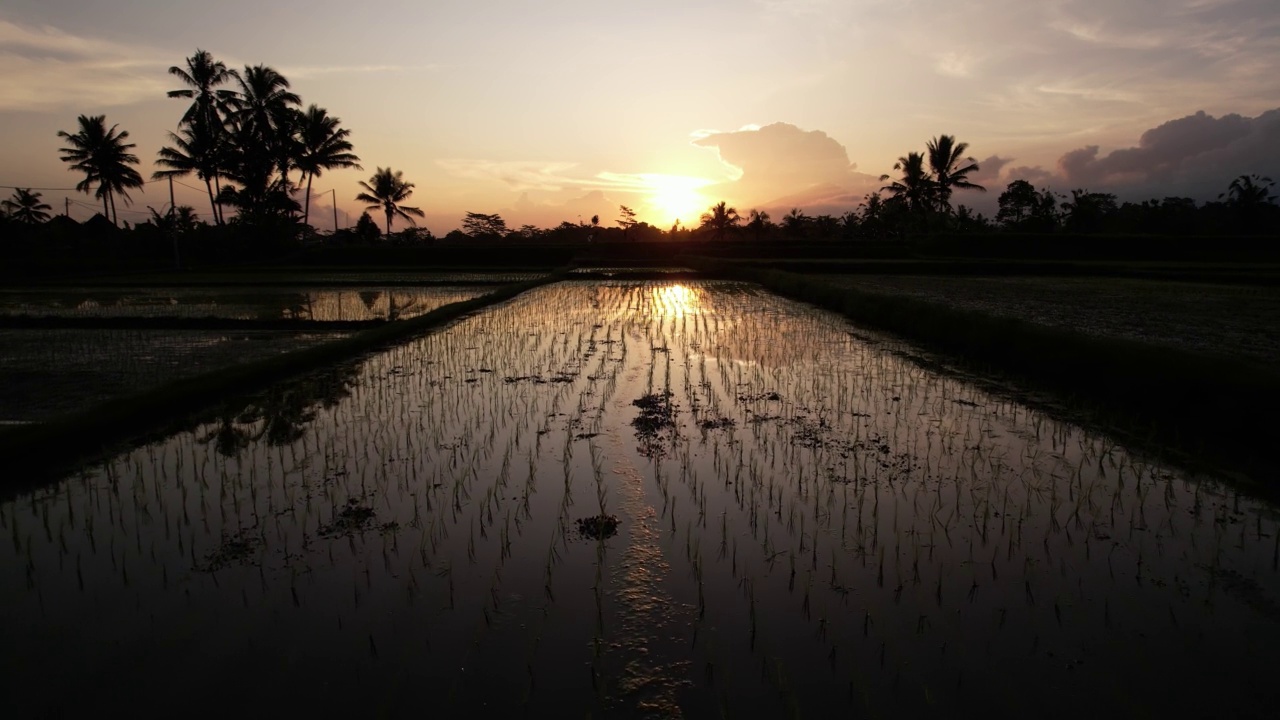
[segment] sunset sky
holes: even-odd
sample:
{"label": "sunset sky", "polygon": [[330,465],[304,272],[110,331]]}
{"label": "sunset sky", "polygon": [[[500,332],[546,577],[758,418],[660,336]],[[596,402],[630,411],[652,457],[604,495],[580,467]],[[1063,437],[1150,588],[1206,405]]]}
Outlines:
{"label": "sunset sky", "polygon": [[[428,213],[424,224],[438,234],[455,228],[464,211],[501,213],[510,224],[552,225],[597,214],[611,224],[621,203],[665,228],[677,217],[689,225],[714,200],[780,213],[796,205],[814,214],[852,209],[899,157],[941,133],[956,134],[982,164],[987,196],[958,196],[988,213],[1006,182],[1020,177],[1060,191],[1080,186],[1138,199],[1177,193],[1208,200],[1245,172],[1280,176],[1280,15],[1273,0],[651,0],[639,3],[604,0],[385,0],[370,6],[321,0],[196,3],[183,0],[6,0],[0,7],[0,185],[68,188],[78,180],[58,159],[58,130],[74,130],[78,114],[101,114],[130,132],[144,171],[187,105],[164,94],[180,85],[165,71],[202,47],[232,67],[263,63],[282,71],[305,102],[324,106],[348,128],[365,170],[334,172],[316,180],[317,195],[335,188],[339,208],[352,223],[361,210],[356,182],[389,165],[418,185],[411,202]],[[168,201],[167,186],[149,185],[122,219],[139,220]],[[61,212],[65,195],[73,198],[72,216],[86,220],[96,202],[88,195],[47,190],[44,197]],[[313,220],[323,230],[332,224],[329,196],[313,201]],[[180,186],[178,200],[207,216],[207,198]]]}

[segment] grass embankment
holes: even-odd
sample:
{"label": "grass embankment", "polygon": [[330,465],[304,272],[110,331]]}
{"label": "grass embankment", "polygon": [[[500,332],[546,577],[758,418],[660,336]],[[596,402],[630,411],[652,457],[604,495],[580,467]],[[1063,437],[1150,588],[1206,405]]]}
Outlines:
{"label": "grass embankment", "polygon": [[0,493],[7,495],[51,482],[95,459],[108,456],[125,446],[191,426],[203,411],[333,363],[346,361],[426,332],[488,306],[513,298],[526,291],[564,278],[560,272],[536,280],[503,286],[482,297],[446,305],[412,319],[386,323],[332,342],[163,384],[134,396],[117,399],[40,424],[10,428],[0,431],[0,457],[6,457],[8,469],[0,478]]}
{"label": "grass embankment", "polygon": [[0,317],[0,329],[41,330],[67,329],[88,330],[174,330],[197,331],[262,331],[310,334],[354,332],[387,325],[390,321],[384,319],[323,321],[284,319],[261,320],[211,317],[72,317],[16,315]]}
{"label": "grass embankment", "polygon": [[832,285],[805,275],[703,259],[694,265],[719,276],[755,282],[777,293],[839,312],[859,324],[884,330],[951,357],[969,369],[1006,374],[1020,385],[1052,391],[1077,419],[1093,424],[1192,468],[1240,474],[1268,487],[1275,474],[1271,462],[1275,423],[1271,420],[1280,404],[1280,373],[1275,369],[1229,357],[1117,338],[1110,338],[947,306],[941,303]]}

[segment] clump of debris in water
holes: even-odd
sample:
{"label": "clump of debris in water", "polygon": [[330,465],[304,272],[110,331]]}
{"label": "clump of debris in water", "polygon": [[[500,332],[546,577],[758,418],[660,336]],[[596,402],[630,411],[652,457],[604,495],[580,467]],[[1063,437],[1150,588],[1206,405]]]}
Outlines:
{"label": "clump of debris in water", "polygon": [[619,519],[613,515],[602,514],[595,516],[576,519],[576,527],[579,534],[585,538],[596,540],[604,540],[616,534],[620,523]]}

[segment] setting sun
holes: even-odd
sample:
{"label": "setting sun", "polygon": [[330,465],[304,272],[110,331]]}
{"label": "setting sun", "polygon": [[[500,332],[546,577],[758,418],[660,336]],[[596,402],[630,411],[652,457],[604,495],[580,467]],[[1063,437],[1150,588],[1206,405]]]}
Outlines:
{"label": "setting sun", "polygon": [[698,189],[712,184],[712,181],[695,177],[653,174],[644,176],[651,189],[641,213],[650,223],[664,228],[679,219],[686,226],[696,224],[697,219],[711,203]]}

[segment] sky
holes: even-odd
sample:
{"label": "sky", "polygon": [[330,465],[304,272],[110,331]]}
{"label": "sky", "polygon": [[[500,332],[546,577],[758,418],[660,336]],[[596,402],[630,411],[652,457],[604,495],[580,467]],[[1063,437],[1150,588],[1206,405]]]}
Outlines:
{"label": "sky", "polygon": [[[1211,200],[1240,174],[1280,175],[1280,15],[1273,0],[647,0],[385,0],[369,7],[324,0],[188,2],[184,0],[6,0],[0,7],[0,186],[70,188],[78,179],[58,158],[58,130],[74,131],[78,114],[101,115],[130,133],[145,174],[187,105],[164,94],[181,86],[166,70],[202,48],[234,68],[266,63],[285,75],[306,104],[317,103],[349,129],[364,170],[330,172],[315,180],[312,224],[330,229],[336,197],[340,225],[352,224],[362,210],[357,183],[382,166],[399,170],[416,186],[411,202],[427,214],[421,223],[439,235],[456,227],[465,212],[501,213],[510,226],[579,222],[597,213],[609,225],[625,204],[654,225],[693,224],[708,205],[723,199],[743,213],[764,208],[777,218],[794,206],[814,214],[852,210],[902,156],[944,132],[968,143],[989,193],[962,193],[956,199],[991,215],[1000,189],[1016,178],[1061,192],[1080,187],[1137,200],[1176,194]],[[167,184],[149,184],[121,219],[142,219],[169,201]],[[54,189],[43,194],[60,211],[69,196],[72,216],[86,220],[96,206],[91,196]],[[207,215],[208,201],[193,176],[177,187],[177,201]]]}

